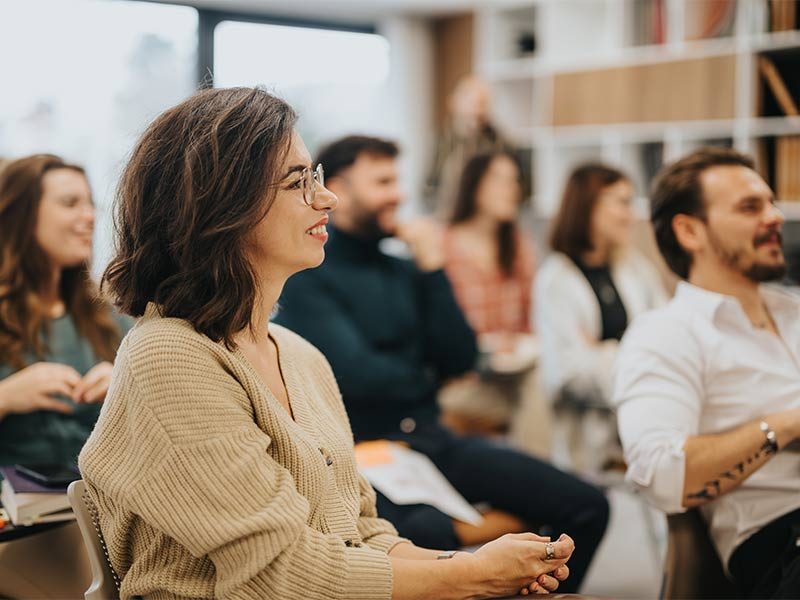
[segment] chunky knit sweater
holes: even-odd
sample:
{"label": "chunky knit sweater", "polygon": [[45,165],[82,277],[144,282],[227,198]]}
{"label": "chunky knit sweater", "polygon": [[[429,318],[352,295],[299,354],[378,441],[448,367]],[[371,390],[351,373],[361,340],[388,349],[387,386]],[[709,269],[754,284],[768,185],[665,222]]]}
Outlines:
{"label": "chunky knit sweater", "polygon": [[197,332],[184,320],[160,317],[152,307],[123,341],[116,361],[111,386],[96,427],[80,455],[79,466],[100,514],[100,524],[115,572],[122,578],[121,597],[175,598],[312,599],[378,600],[391,597],[392,573],[387,553],[400,540],[391,524],[377,517],[374,491],[356,469],[349,424],[333,374],[321,353],[301,338],[280,326],[270,324],[294,417],[272,395],[239,350],[233,351]]}

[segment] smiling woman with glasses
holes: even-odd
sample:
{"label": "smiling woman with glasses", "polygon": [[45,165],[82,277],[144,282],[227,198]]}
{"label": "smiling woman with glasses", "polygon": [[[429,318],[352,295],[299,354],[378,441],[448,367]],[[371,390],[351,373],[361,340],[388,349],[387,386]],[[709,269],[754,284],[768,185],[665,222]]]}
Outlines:
{"label": "smiling woman with glasses", "polygon": [[288,276],[323,262],[328,216],[338,200],[324,185],[322,166],[312,168],[307,148],[294,130],[295,114],[286,103],[257,88],[204,90],[158,117],[137,144],[118,189],[116,254],[104,275],[104,284],[124,312],[142,318],[121,345],[105,410],[80,457],[81,471],[99,511],[99,521],[112,566],[121,579],[120,596],[271,598],[283,600],[490,597],[555,588],[569,573],[565,565],[575,545],[567,536],[555,541],[528,534],[508,536],[484,546],[474,555],[423,550],[398,537],[393,526],[376,515],[375,493],[356,468],[348,419],[331,368],[320,352],[298,336],[268,320]]}

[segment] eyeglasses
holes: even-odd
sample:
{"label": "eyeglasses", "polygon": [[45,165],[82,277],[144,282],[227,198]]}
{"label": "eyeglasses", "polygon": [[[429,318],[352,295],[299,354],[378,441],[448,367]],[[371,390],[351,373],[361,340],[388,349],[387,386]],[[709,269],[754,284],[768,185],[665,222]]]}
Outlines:
{"label": "eyeglasses", "polygon": [[307,206],[311,206],[314,201],[318,186],[324,186],[325,181],[323,168],[322,164],[318,164],[313,170],[307,167],[301,171],[301,178],[300,180],[302,188],[303,200]]}

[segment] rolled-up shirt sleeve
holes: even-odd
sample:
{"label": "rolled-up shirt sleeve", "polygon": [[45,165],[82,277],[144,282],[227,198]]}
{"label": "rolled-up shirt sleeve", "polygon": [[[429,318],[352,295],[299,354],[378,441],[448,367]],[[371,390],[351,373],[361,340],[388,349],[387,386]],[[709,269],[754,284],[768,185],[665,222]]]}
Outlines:
{"label": "rolled-up shirt sleeve", "polygon": [[644,316],[635,322],[623,339],[615,368],[613,400],[617,408],[619,432],[628,466],[627,479],[635,484],[654,505],[668,513],[684,512],[683,491],[685,464],[684,445],[688,436],[697,435],[702,401],[702,354],[687,328],[667,319],[663,313]]}

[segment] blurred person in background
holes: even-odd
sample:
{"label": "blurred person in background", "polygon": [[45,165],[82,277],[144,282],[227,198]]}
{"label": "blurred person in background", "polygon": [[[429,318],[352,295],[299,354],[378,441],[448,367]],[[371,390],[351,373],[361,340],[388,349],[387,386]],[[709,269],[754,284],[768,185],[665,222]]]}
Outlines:
{"label": "blurred person in background", "polygon": [[[114,315],[110,306],[101,299],[89,275],[95,214],[90,187],[83,169],[52,155],[41,154],[7,162],[0,173],[0,465],[12,466],[16,463],[74,465],[79,452],[91,432],[108,389],[113,360],[120,340],[127,327],[127,321]],[[82,595],[88,580],[82,545],[74,523],[53,532],[0,545],[0,596],[16,597]],[[58,556],[64,559],[61,563],[48,560]]]}
{"label": "blurred person in background", "polygon": [[636,320],[623,339],[616,368],[614,396],[628,468],[627,478],[656,506],[668,514],[699,508],[723,566],[738,586],[743,598],[800,598],[800,454],[796,443],[800,436],[800,300],[779,283],[788,266],[782,249],[784,216],[775,204],[775,194],[757,171],[751,157],[726,148],[702,148],[665,167],[657,177],[651,197],[651,217],[659,249],[672,271],[682,280],[669,304]]}
{"label": "blurred person in background", "polygon": [[482,357],[480,373],[467,376],[444,387],[439,395],[443,421],[458,433],[492,434],[510,429],[510,437],[515,446],[545,458],[549,455],[550,429],[549,408],[541,394],[535,367],[537,356],[536,342],[532,332],[532,293],[535,265],[533,243],[518,225],[522,200],[521,171],[514,155],[501,150],[475,155],[465,166],[450,223],[444,238],[444,266],[458,302],[472,328],[477,335]]}
{"label": "blurred person in background", "polygon": [[[476,338],[457,303],[444,271],[444,252],[441,228],[428,219],[400,222],[397,212],[402,202],[397,169],[398,148],[393,142],[365,136],[349,136],[330,143],[317,157],[326,170],[328,186],[340,200],[330,233],[325,265],[298,274],[285,284],[276,321],[306,338],[327,356],[337,379],[357,442],[383,440],[401,443],[426,456],[469,503],[488,503],[492,509],[478,526],[457,521],[435,507],[423,504],[397,505],[378,493],[378,512],[394,524],[402,535],[423,546],[451,549],[476,544],[506,532],[546,526],[556,533],[565,532],[575,539],[576,550],[570,562],[571,576],[561,589],[576,590],[604,533],[608,517],[608,503],[601,491],[529,455],[479,438],[455,435],[440,424],[436,393],[444,382],[473,370],[477,357]],[[412,261],[384,254],[379,243],[392,235],[406,243]]]}
{"label": "blurred person in background", "polygon": [[552,225],[550,244],[552,252],[544,261],[537,275],[534,300],[536,328],[540,345],[541,375],[546,393],[559,414],[558,419],[564,424],[573,461],[578,469],[597,473],[607,462],[616,461],[620,453],[611,403],[612,372],[619,342],[629,323],[638,315],[663,304],[667,298],[660,276],[653,264],[630,245],[634,215],[631,205],[634,195],[634,188],[629,178],[619,170],[600,164],[591,163],[576,167],[567,179],[560,207]]}
{"label": "blurred person in background", "polygon": [[488,85],[476,75],[467,75],[458,81],[448,100],[448,114],[444,129],[438,137],[432,166],[429,173],[425,197],[428,210],[444,218],[450,217],[464,166],[470,158],[476,154],[495,150],[508,149],[512,147],[491,121],[490,109],[491,97]]}
{"label": "blurred person in background", "polygon": [[0,174],[0,464],[29,463],[73,463],[93,426],[108,388],[112,365],[119,342],[128,325],[127,320],[116,316],[109,305],[102,301],[90,276],[95,210],[88,181],[82,168],[51,155],[35,155],[8,163]]}

